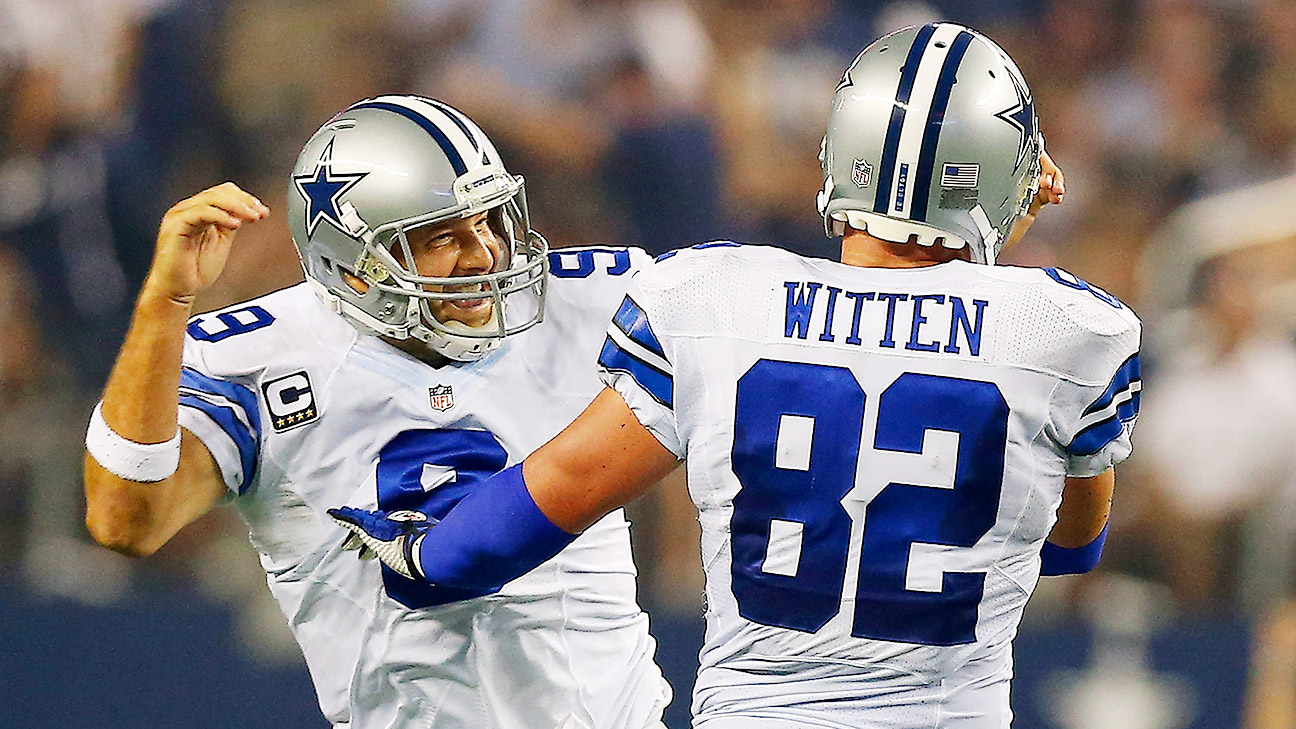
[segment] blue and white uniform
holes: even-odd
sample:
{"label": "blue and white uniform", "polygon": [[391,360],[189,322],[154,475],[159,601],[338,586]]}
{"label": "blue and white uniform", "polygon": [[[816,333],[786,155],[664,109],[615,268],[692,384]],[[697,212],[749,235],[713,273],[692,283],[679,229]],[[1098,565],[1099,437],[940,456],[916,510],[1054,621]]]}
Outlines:
{"label": "blue and white uniform", "polygon": [[572,421],[602,388],[594,366],[606,322],[623,296],[632,272],[649,259],[638,249],[569,249],[552,252],[545,322],[504,342],[480,361],[432,367],[373,336],[362,334],[302,284],[192,320],[188,327],[181,387],[180,424],[200,437],[215,458],[267,575],[269,585],[305,654],[323,713],[337,727],[363,728],[636,729],[656,725],[670,694],[653,659],[655,645],[637,601],[627,524],[621,511],[609,515],[551,561],[492,595],[475,597],[418,584],[340,547],[346,535],[324,512],[341,503],[388,510],[416,509],[438,518],[486,477],[521,460]]}
{"label": "blue and white uniform", "polygon": [[1061,270],[986,266],[957,261],[915,269],[863,268],[801,257],[775,248],[716,243],[673,254],[639,273],[614,320],[600,358],[605,381],[625,398],[642,424],[687,464],[689,490],[700,514],[708,626],[692,705],[697,729],[1007,728],[1010,721],[1011,642],[1040,572],[1040,550],[1056,519],[1066,476],[1096,476],[1127,456],[1139,401],[1139,319],[1117,299]]}

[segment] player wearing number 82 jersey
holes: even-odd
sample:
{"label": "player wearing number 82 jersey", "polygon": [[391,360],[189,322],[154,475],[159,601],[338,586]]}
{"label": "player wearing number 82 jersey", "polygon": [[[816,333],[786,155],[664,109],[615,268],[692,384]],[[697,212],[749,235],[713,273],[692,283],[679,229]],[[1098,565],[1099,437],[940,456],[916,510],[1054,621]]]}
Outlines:
{"label": "player wearing number 82 jersey", "polygon": [[[670,456],[687,458],[689,491],[698,509],[707,582],[707,631],[693,703],[696,727],[1007,727],[1012,638],[1041,572],[1041,549],[1057,523],[1064,487],[1110,476],[1110,466],[1126,457],[1139,401],[1139,321],[1120,301],[1061,270],[980,266],[957,260],[920,268],[871,268],[803,258],[775,248],[723,244],[680,253],[639,272],[612,325],[600,359],[608,391],[569,429],[526,461],[526,479],[542,509],[564,528],[566,513],[545,499],[550,467],[580,482],[578,448],[588,450],[589,434],[615,433],[594,411],[618,405]],[[453,573],[456,509],[418,545],[427,579]],[[578,499],[570,489],[554,489],[563,499]]]}
{"label": "player wearing number 82 jersey", "polygon": [[[1139,403],[1139,320],[1122,302],[1062,270],[989,266],[1046,203],[1062,201],[1062,174],[1043,151],[1029,91],[1011,59],[994,43],[961,25],[937,24],[897,32],[874,43],[848,68],[835,97],[822,158],[826,182],[818,203],[829,233],[843,236],[841,263],[810,259],[772,248],[713,243],[665,257],[637,275],[610,328],[599,359],[607,389],[557,438],[462,501],[438,525],[394,536],[384,515],[345,508],[331,512],[399,569],[438,585],[485,585],[542,560],[606,510],[633,498],[683,457],[700,521],[707,583],[707,631],[693,703],[696,729],[1004,729],[1010,724],[1011,641],[1039,576],[1090,569],[1103,542],[1115,463],[1126,458]],[[507,519],[493,505],[511,503]]]}
{"label": "player wearing number 82 jersey", "polygon": [[1129,432],[1138,406],[1138,319],[1118,301],[1062,271],[977,265],[960,261],[913,269],[864,268],[802,258],[774,248],[722,246],[682,253],[638,275],[603,352],[605,378],[664,447],[688,461],[688,484],[703,528],[702,553],[707,579],[708,630],[693,705],[699,719],[769,715],[811,726],[822,716],[840,716],[840,726],[961,726],[950,717],[961,714],[1006,725],[1011,640],[1040,572],[1040,548],[1055,523],[1066,477],[1096,477],[1130,453]]}

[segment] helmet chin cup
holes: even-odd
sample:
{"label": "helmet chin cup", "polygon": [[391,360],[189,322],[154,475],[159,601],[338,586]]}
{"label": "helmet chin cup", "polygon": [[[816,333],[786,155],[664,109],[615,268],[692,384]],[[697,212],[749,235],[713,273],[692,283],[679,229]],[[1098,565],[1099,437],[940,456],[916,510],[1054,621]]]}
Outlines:
{"label": "helmet chin cup", "polygon": [[412,330],[413,336],[426,344],[433,352],[448,359],[465,362],[478,360],[498,348],[504,338],[488,334],[484,336],[481,330],[494,331],[490,326],[473,327],[458,321],[439,322],[440,327],[436,329],[422,325],[417,326]]}

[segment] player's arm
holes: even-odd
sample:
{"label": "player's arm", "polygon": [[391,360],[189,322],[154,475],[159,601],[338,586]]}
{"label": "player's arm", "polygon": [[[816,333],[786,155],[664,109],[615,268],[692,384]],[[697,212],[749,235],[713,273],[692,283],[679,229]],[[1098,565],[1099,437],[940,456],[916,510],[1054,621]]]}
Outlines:
{"label": "player's arm", "polygon": [[269,212],[265,205],[230,182],[178,202],[162,218],[152,265],[136,304],[130,327],[88,431],[84,471],[86,522],[92,536],[103,546],[134,557],[154,552],[180,529],[212,508],[227,491],[216,463],[200,439],[178,427],[179,386],[185,329],[196,295],[211,285],[223,269],[235,231],[242,225],[265,217]]}
{"label": "player's arm", "polygon": [[523,473],[530,494],[541,512],[558,527],[570,533],[579,533],[611,511],[634,500],[672,471],[680,462],[639,421],[616,390],[604,388],[582,415],[554,439],[526,459],[523,465]]}
{"label": "player's arm", "polygon": [[1097,565],[1105,540],[1114,487],[1114,468],[1108,468],[1104,473],[1090,477],[1067,477],[1056,523],[1048,537],[1042,552],[1042,574],[1049,576],[1087,572]]}
{"label": "player's arm", "polygon": [[559,435],[520,464],[491,477],[431,528],[411,526],[409,522],[393,522],[383,513],[348,508],[329,510],[338,522],[349,529],[387,565],[406,576],[424,579],[434,585],[475,589],[496,589],[553,557],[581,531],[612,510],[637,498],[677,466],[678,460],[638,420],[617,391],[605,389],[580,416]]}

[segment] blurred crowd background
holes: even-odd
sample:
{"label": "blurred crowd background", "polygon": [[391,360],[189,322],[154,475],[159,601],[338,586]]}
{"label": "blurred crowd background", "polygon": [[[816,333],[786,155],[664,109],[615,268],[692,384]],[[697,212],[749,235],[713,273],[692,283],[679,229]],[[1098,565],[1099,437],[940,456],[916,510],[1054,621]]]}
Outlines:
{"label": "blurred crowd background", "polygon": [[[92,545],[82,525],[81,439],[149,262],[157,223],[169,205],[209,185],[232,179],[281,212],[291,165],[302,142],[329,116],[358,99],[390,91],[437,96],[468,112],[493,137],[513,172],[526,175],[533,222],[555,245],[638,245],[655,252],[716,238],[781,245],[813,256],[835,256],[813,206],[822,179],[816,158],[830,97],[844,67],[872,38],[905,25],[945,18],[988,32],[1018,60],[1032,88],[1050,152],[1067,174],[1067,203],[1045,213],[1006,263],[1062,266],[1130,303],[1145,321],[1143,410],[1132,460],[1122,467],[1106,556],[1095,574],[1041,584],[1021,631],[1015,699],[1021,729],[1296,729],[1296,19],[1293,0],[1006,0],[903,2],[796,0],[0,0],[0,616],[0,687],[7,687],[5,726],[73,726],[74,701],[59,693],[72,675],[120,704],[152,706],[158,719],[124,726],[321,726],[299,659],[235,514],[218,509],[147,561],[132,562]],[[682,485],[675,482],[632,508],[642,588],[678,691],[671,726],[680,727],[702,622],[696,522]],[[206,310],[294,283],[301,275],[282,214],[241,232],[227,273],[201,304]],[[275,688],[264,722],[211,718],[236,679]],[[166,686],[141,686],[141,674],[176,683],[205,671],[215,676],[180,699],[164,700]]]}

